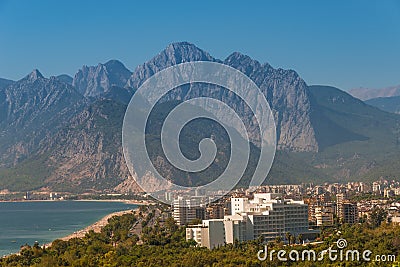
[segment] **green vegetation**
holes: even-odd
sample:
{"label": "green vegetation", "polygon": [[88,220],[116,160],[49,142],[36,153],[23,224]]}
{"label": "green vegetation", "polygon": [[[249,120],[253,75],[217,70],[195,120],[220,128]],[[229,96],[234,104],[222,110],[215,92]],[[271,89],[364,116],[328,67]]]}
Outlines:
{"label": "green vegetation", "polygon": [[[315,110],[314,113],[319,115],[313,117],[313,123],[318,135],[318,129],[325,129],[326,120],[335,127],[335,135],[331,137],[330,145],[322,148],[317,154],[303,153],[303,160],[310,166],[317,166],[332,182],[336,178],[342,182],[346,181],[355,180],[371,181],[379,179],[381,176],[388,179],[400,177],[400,171],[397,164],[400,159],[400,116],[382,111],[376,108],[369,106],[334,87],[324,86],[310,86],[309,90],[312,95],[314,101],[318,106],[324,108]],[[345,138],[350,138],[345,142],[343,142]],[[346,131],[341,131],[341,129],[346,129]]]}
{"label": "green vegetation", "polygon": [[[400,177],[399,160],[400,162],[400,116],[381,111],[364,103],[333,87],[310,86],[309,90],[313,100],[312,123],[315,130],[317,140],[321,148],[318,153],[306,152],[277,151],[274,162],[265,184],[298,184],[312,182],[374,181],[381,177],[392,179]],[[22,161],[12,168],[0,170],[0,188],[16,191],[24,191],[49,186],[58,191],[67,191],[81,193],[89,190],[99,190],[112,188],[122,181],[109,158],[120,153],[121,139],[121,127],[126,105],[114,100],[103,100],[94,102],[88,109],[88,116],[78,117],[73,124],[61,130],[62,140],[71,144],[75,140],[81,140],[82,136],[91,137],[90,143],[102,142],[105,170],[110,170],[106,177],[98,179],[94,189],[92,177],[81,178],[78,185],[67,179],[56,182],[46,180],[51,174],[56,164],[63,164],[65,159],[58,154],[59,162],[51,162],[50,155],[54,154],[67,144],[59,143],[46,155],[35,155]],[[186,186],[197,186],[211,182],[225,170],[230,156],[229,138],[223,128],[207,119],[196,119],[183,128],[180,146],[183,154],[192,160],[199,157],[198,143],[202,138],[214,136],[218,149],[217,157],[211,166],[202,172],[194,173],[185,172],[172,166],[163,155],[160,143],[160,131],[162,123],[170,110],[180,103],[178,100],[159,104],[153,111],[147,127],[146,140],[150,158],[158,171],[178,184]],[[238,186],[245,186],[252,175],[258,160],[259,149],[252,144],[248,167]],[[76,162],[75,170],[87,168],[87,162]],[[142,171],[140,166],[135,166],[137,171]],[[193,113],[198,114],[197,110],[193,109]]]}
{"label": "green vegetation", "polygon": [[[52,182],[46,181],[61,162],[54,161],[54,158],[64,160],[64,156],[59,154],[63,147],[76,140],[80,141],[84,137],[92,137],[102,141],[102,151],[111,155],[117,155],[120,150],[122,121],[126,106],[117,102],[109,100],[102,100],[94,103],[87,108],[88,116],[76,117],[72,124],[62,128],[51,144],[50,148],[45,154],[37,153],[30,157],[21,160],[15,167],[5,168],[0,168],[0,189],[7,189],[11,191],[28,191],[37,189],[50,184],[53,190],[60,191],[81,193],[88,189],[93,187],[93,178],[86,179],[83,177],[81,182],[78,187],[73,181],[61,181]],[[97,189],[109,189],[114,187],[121,181],[120,177],[110,175],[104,179],[100,180],[96,183]],[[75,166],[76,170],[82,164],[86,164],[86,162],[77,162]]]}
{"label": "green vegetation", "polygon": [[51,174],[52,168],[46,164],[48,155],[43,155],[35,159],[26,161],[25,161],[18,165],[18,167],[10,168],[0,168],[0,188],[6,188],[12,191],[25,191],[34,190],[39,188],[43,186],[45,179]]}
{"label": "green vegetation", "polygon": [[[323,261],[312,262],[308,261],[302,262],[279,262],[276,255],[272,261],[268,259],[261,261],[257,259],[257,252],[265,247],[261,238],[252,241],[230,244],[211,250],[205,248],[197,247],[194,241],[185,241],[185,227],[178,227],[170,217],[164,221],[153,217],[156,209],[141,207],[140,215],[128,214],[118,217],[113,217],[100,233],[89,232],[84,238],[74,238],[68,241],[55,240],[50,248],[42,248],[37,245],[22,247],[19,255],[13,255],[6,258],[0,259],[0,266],[52,266],[80,266],[84,267],[97,266],[197,266],[333,266],[373,266],[380,265],[376,262],[350,261],[345,263],[340,261],[332,262],[326,256]],[[296,236],[286,233],[291,245],[284,245],[281,238],[277,238],[273,243],[268,244],[268,251],[283,249],[288,252],[292,250],[302,251],[313,249],[318,253],[330,247],[336,246],[335,242],[340,238],[346,238],[348,245],[345,249],[372,250],[371,260],[376,255],[394,255],[400,258],[400,227],[383,222],[379,219],[382,214],[377,210],[376,218],[362,224],[352,225],[344,225],[339,228],[325,228],[319,238],[325,243],[313,245],[301,245],[304,236]],[[155,220],[151,227],[145,225],[140,237],[132,232],[132,227],[142,219],[149,221]]]}

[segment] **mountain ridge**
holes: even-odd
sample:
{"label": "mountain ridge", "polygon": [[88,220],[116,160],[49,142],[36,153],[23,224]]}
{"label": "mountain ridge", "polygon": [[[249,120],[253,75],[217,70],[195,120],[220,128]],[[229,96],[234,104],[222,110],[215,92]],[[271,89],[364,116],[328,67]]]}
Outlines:
{"label": "mountain ridge", "polygon": [[112,86],[124,87],[131,73],[120,61],[116,60],[111,60],[104,63],[105,64],[100,63],[96,66],[88,66],[84,65],[75,75],[73,79],[72,84],[80,93],[86,97],[96,97],[104,93],[108,93]]}
{"label": "mountain ridge", "polygon": [[29,74],[23,78],[0,91],[0,95],[3,95],[3,100],[0,99],[0,108],[2,115],[0,118],[0,153],[1,165],[16,164],[20,158],[24,158],[30,155],[30,151],[34,150],[39,141],[49,132],[53,132],[60,126],[60,122],[66,121],[84,105],[85,99],[71,86],[59,81],[54,77],[48,79],[43,77],[39,71],[35,69]]}
{"label": "mountain ridge", "polygon": [[349,92],[351,95],[364,101],[367,100],[380,97],[385,97],[400,96],[400,85],[394,85],[396,86],[391,86],[383,88],[371,89],[373,88],[362,88],[364,87],[350,89]]}
{"label": "mountain ridge", "polygon": [[[139,190],[126,167],[121,148],[121,125],[126,106],[138,87],[154,73],[172,65],[190,61],[211,61],[226,64],[246,74],[258,85],[270,104],[277,124],[278,149],[277,158],[266,182],[315,181],[357,179],[369,179],[370,175],[376,175],[375,170],[380,170],[382,175],[392,176],[400,173],[397,168],[385,168],[387,159],[400,159],[398,148],[400,141],[400,116],[388,114],[370,106],[336,88],[323,86],[309,86],[294,70],[275,69],[267,63],[262,63],[238,52],[233,53],[224,60],[216,59],[190,42],[172,44],[148,61],[140,65],[132,72],[116,59],[96,66],[85,66],[76,73],[71,83],[58,77],[44,78],[39,71],[34,71],[24,78],[0,88],[0,188],[29,190],[35,188],[48,187],[59,190],[85,191],[96,192],[105,191],[130,192]],[[201,87],[195,83],[172,91],[163,101],[185,100],[201,96],[213,97],[223,101],[234,108],[244,121],[251,122],[251,115],[239,99],[218,88],[211,86]],[[172,173],[165,163],[159,162],[166,172]],[[250,125],[250,136],[256,132],[256,128]],[[18,134],[18,128],[27,126],[25,130]]]}

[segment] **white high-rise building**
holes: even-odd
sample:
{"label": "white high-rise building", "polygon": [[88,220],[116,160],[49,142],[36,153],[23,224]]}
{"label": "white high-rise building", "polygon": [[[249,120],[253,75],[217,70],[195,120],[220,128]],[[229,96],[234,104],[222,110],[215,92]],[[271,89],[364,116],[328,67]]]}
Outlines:
{"label": "white high-rise building", "polygon": [[207,247],[211,249],[220,246],[231,243],[232,244],[236,241],[243,241],[248,240],[246,237],[246,222],[241,215],[233,215],[231,216],[227,216],[223,219],[217,219],[203,220],[202,224],[189,226],[186,229],[186,240],[192,239],[196,241],[199,246]]}
{"label": "white high-rise building", "polygon": [[180,225],[184,225],[189,223],[195,219],[204,219],[204,208],[200,206],[200,202],[199,198],[191,197],[185,197],[179,196],[176,198],[174,198],[173,203],[173,217],[176,222]]}
{"label": "white high-rise building", "polygon": [[285,239],[285,235],[288,231],[293,235],[305,234],[310,233],[308,226],[308,205],[301,201],[296,201],[289,199],[282,199],[281,194],[271,193],[263,193],[259,194],[254,194],[254,199],[250,200],[246,198],[231,198],[232,211],[232,215],[240,215],[246,222],[246,239],[249,240],[255,239],[262,235],[267,241],[272,240],[279,236]]}
{"label": "white high-rise building", "polygon": [[334,222],[333,217],[333,213],[331,208],[325,207],[316,207],[315,210],[315,214],[316,222],[317,226],[332,226]]}
{"label": "white high-rise building", "polygon": [[225,228],[223,219],[213,219],[211,220],[203,220],[203,223],[199,225],[188,226],[186,229],[186,240],[192,239],[195,240],[198,244],[200,246],[206,247],[210,249],[218,247],[226,244]]}
{"label": "white high-rise building", "polygon": [[374,193],[381,194],[382,190],[382,189],[381,185],[377,182],[373,182],[373,184],[372,189]]}
{"label": "white high-rise building", "polygon": [[281,198],[281,194],[273,193],[262,193],[260,194],[254,194],[254,199],[250,200],[244,197],[231,199],[232,215],[224,216],[224,219],[203,220],[201,225],[190,226],[186,228],[186,240],[193,239],[201,246],[212,248],[221,245],[238,241],[254,240],[261,236],[267,241],[271,241],[280,235],[284,240],[287,231],[296,236],[300,234],[306,236],[317,232],[308,229],[308,206],[302,201],[295,201]]}
{"label": "white high-rise building", "polygon": [[240,213],[246,210],[247,208],[248,198],[231,198],[231,210],[232,214]]}

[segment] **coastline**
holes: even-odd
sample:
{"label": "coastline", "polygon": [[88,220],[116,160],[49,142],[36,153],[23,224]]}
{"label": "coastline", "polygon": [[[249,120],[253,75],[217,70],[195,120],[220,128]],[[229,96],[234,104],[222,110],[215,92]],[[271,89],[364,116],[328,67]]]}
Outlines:
{"label": "coastline", "polygon": [[[127,209],[114,212],[107,214],[98,220],[91,224],[83,228],[65,236],[61,237],[54,238],[51,242],[45,243],[40,244],[41,247],[50,247],[55,240],[60,240],[67,241],[73,238],[81,238],[85,236],[88,232],[92,230],[98,234],[104,226],[107,225],[109,219],[114,216],[121,216],[125,214],[134,214],[138,212],[139,206],[151,204],[152,203],[147,201],[127,200],[122,199],[108,200],[94,200],[86,199],[84,200],[35,200],[13,201],[3,201],[6,202],[69,202],[67,201],[76,202],[117,202],[124,203],[130,205],[136,205],[136,207],[132,207],[131,209]],[[13,255],[18,255],[20,252],[10,253],[11,254],[1,255],[0,257],[3,258]]]}
{"label": "coastline", "polygon": [[122,202],[127,204],[140,205],[148,205],[152,203],[152,202],[140,200],[136,200],[116,199],[109,199],[111,200],[103,199],[85,199],[71,200],[65,199],[67,200],[55,200],[45,199],[43,200],[0,200],[0,203],[15,203],[34,202],[63,202],[67,201],[78,202]]}
{"label": "coastline", "polygon": [[69,201],[86,202],[122,202],[126,204],[139,205],[148,205],[152,203],[152,202],[145,201],[141,200],[142,201],[134,200],[116,199],[107,200],[97,199],[91,200],[93,199],[83,199],[79,200],[59,200],[62,201]]}
{"label": "coastline", "polygon": [[[114,216],[121,216],[125,214],[130,214],[135,213],[138,209],[137,207],[136,209],[132,209],[114,212],[107,215],[102,218],[94,223],[82,229],[61,238],[57,238],[56,240],[60,240],[67,241],[73,238],[81,238],[85,236],[88,232],[92,230],[96,233],[99,233],[104,226],[108,224],[108,219],[112,218]],[[46,247],[50,247],[55,240],[54,240],[50,243],[45,244],[42,246]],[[133,203],[128,203],[131,204],[135,204]]]}

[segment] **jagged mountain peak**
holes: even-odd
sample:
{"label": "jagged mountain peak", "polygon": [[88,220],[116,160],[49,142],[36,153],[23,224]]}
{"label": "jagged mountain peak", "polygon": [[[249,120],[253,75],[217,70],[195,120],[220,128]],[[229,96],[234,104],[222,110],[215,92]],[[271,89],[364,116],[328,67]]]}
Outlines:
{"label": "jagged mountain peak", "polygon": [[176,50],[184,48],[189,49],[202,50],[195,45],[195,44],[185,41],[181,41],[179,42],[174,42],[169,44],[165,49],[166,50]]}
{"label": "jagged mountain peak", "polygon": [[234,52],[228,56],[224,61],[224,63],[241,71],[248,75],[256,70],[264,72],[265,74],[272,71],[276,71],[275,70],[269,63],[264,63],[262,64],[258,61],[245,54],[243,54],[239,52]]}
{"label": "jagged mountain peak", "polygon": [[185,41],[181,41],[179,42],[174,42],[168,45],[167,48],[170,47],[184,47],[182,46],[193,47],[198,48],[195,44]]}
{"label": "jagged mountain peak", "polygon": [[[110,189],[130,176],[123,158],[120,135],[124,113],[129,99],[138,86],[156,72],[173,65],[191,61],[206,61],[222,62],[193,44],[186,42],[177,42],[169,45],[149,61],[137,67],[133,74],[117,59],[91,66],[83,66],[77,73],[73,81],[75,88],[57,77],[46,79],[37,70],[27,76],[38,82],[20,80],[8,87],[0,78],[0,163],[25,170],[25,162],[30,160],[36,164],[38,157],[45,159],[38,169],[43,169],[47,172],[39,175],[47,180],[37,180],[37,186],[71,186],[75,190]],[[224,63],[243,72],[255,82],[267,99],[273,112],[276,124],[278,147],[278,164],[274,164],[271,176],[276,181],[291,181],[294,177],[309,179],[311,174],[316,179],[320,177],[336,178],[361,177],[368,173],[375,154],[383,159],[389,151],[394,157],[394,163],[399,159],[400,117],[394,114],[387,114],[369,106],[334,88],[318,86],[308,86],[295,71],[271,67],[268,63],[261,63],[245,54],[234,52],[225,59]],[[185,100],[198,97],[211,97],[222,101],[234,109],[249,126],[249,137],[256,141],[257,129],[250,123],[253,117],[245,103],[225,90],[211,86],[189,85],[174,91],[165,101],[177,99]],[[254,105],[258,104],[256,96],[250,90],[249,97]],[[85,99],[76,90],[87,96],[96,96]],[[361,156],[357,159],[352,158],[355,152]],[[0,186],[6,187],[0,176]],[[28,169],[28,176],[36,170]],[[230,116],[225,116],[226,121],[231,121]],[[376,161],[384,168],[383,161]],[[293,152],[307,152],[299,155]]]}
{"label": "jagged mountain peak", "polygon": [[137,67],[127,82],[126,87],[137,89],[141,84],[145,80],[157,72],[171,66],[182,63],[186,62],[201,61],[218,61],[207,52],[188,42],[177,42],[169,45],[162,51],[157,55],[147,62]]}
{"label": "jagged mountain peak", "polygon": [[3,89],[0,95],[0,142],[1,146],[0,151],[0,166],[11,166],[22,160],[36,149],[37,144],[43,139],[47,133],[54,132],[76,112],[84,105],[84,101],[81,95],[70,85],[59,80],[55,77],[45,78],[38,70],[34,70],[24,78]]}
{"label": "jagged mountain peak", "polygon": [[247,75],[251,75],[253,72],[258,71],[258,75],[261,72],[265,74],[282,75],[286,75],[290,76],[295,79],[301,79],[296,70],[279,68],[275,69],[267,62],[261,64],[260,62],[256,60],[245,54],[238,52],[234,52],[228,56],[224,61],[224,63],[241,71]]}
{"label": "jagged mountain peak", "polygon": [[252,59],[250,56],[243,54],[239,52],[235,52],[230,55],[224,60],[224,64],[226,64],[241,71],[246,74],[252,73],[254,70],[261,69],[262,67],[261,63],[256,60]]}
{"label": "jagged mountain peak", "polygon": [[103,64],[101,62],[96,66],[88,66],[84,65],[75,75],[72,84],[80,93],[87,97],[97,97],[101,95],[110,91],[112,87],[124,87],[128,80],[131,75],[131,71],[128,70],[120,61],[116,60],[111,60]]}
{"label": "jagged mountain peak", "polygon": [[[275,113],[278,127],[278,134],[279,148],[298,151],[317,151],[318,147],[310,120],[310,103],[305,82],[301,78],[290,71],[275,70],[268,64],[262,64],[248,56],[237,52],[228,56],[223,63],[232,67],[244,73],[258,85],[266,97]],[[186,42],[174,43],[170,45],[156,56],[147,62],[137,67],[127,84],[127,88],[137,89],[144,81],[157,72],[168,67],[185,62],[202,61],[207,61],[222,62],[194,45]],[[194,97],[212,95],[217,92],[209,87],[197,87],[193,85],[189,89],[177,91],[174,96],[177,99],[188,99]],[[236,103],[232,97],[221,93],[218,98],[226,103],[230,103],[234,106]],[[241,107],[243,116],[247,116],[245,108]]]}
{"label": "jagged mountain peak", "polygon": [[203,53],[208,53],[198,47],[194,44],[189,42],[183,41],[181,42],[175,42],[168,45],[165,49],[165,51],[183,51],[181,50],[197,51]]}
{"label": "jagged mountain peak", "polygon": [[259,62],[258,61],[253,59],[249,56],[245,54],[243,54],[240,52],[234,51],[236,52],[231,53],[225,60],[225,61],[238,60],[244,60],[257,62],[259,65]]}
{"label": "jagged mountain peak", "polygon": [[34,81],[40,78],[44,78],[44,77],[40,72],[38,69],[34,69],[31,73],[26,76],[25,79],[32,81]]}
{"label": "jagged mountain peak", "polygon": [[185,62],[194,61],[214,61],[215,59],[207,52],[201,49],[195,45],[191,43],[187,42],[176,42],[167,46],[165,50],[164,50],[157,56],[153,60],[159,59],[159,56],[164,57],[168,60],[170,60],[173,64],[177,64]]}

